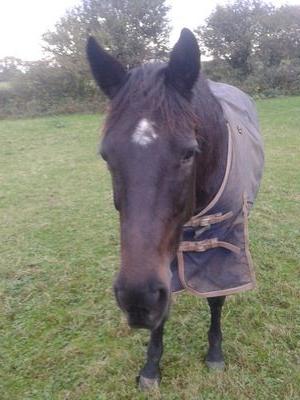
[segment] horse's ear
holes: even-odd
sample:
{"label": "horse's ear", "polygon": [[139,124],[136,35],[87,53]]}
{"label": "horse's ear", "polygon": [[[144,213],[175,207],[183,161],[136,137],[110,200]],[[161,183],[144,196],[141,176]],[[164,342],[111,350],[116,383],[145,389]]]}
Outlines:
{"label": "horse's ear", "polygon": [[89,37],[86,49],[87,55],[88,60],[91,68],[92,73],[98,85],[109,98],[113,98],[119,90],[124,82],[127,74],[125,69],[122,64],[109,54],[101,47],[93,37]]}
{"label": "horse's ear", "polygon": [[185,27],[181,32],[180,38],[172,50],[166,72],[166,82],[174,87],[183,95],[189,95],[198,77],[200,69],[200,50],[196,39],[193,33]]}

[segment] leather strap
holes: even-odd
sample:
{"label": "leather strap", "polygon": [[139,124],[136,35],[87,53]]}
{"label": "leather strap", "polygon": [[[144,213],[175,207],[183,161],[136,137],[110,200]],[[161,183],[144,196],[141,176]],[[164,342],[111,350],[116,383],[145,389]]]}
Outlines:
{"label": "leather strap", "polygon": [[179,247],[178,252],[201,252],[214,248],[222,247],[235,253],[238,254],[240,253],[240,249],[239,247],[227,242],[221,241],[220,241],[216,238],[212,238],[214,239],[209,239],[201,241],[194,241],[196,242],[189,241],[185,241],[181,242]]}
{"label": "leather strap", "polygon": [[234,212],[230,211],[224,214],[220,213],[204,216],[201,216],[197,215],[191,218],[184,226],[187,227],[202,227],[209,226],[209,225],[221,222],[233,216],[233,213]]}

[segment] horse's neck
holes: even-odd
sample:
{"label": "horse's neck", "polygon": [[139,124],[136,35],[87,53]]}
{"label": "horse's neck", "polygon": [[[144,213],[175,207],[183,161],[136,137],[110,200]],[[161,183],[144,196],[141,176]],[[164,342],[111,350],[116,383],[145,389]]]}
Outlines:
{"label": "horse's neck", "polygon": [[195,212],[199,212],[206,207],[216,194],[222,183],[226,168],[228,139],[226,123],[223,114],[222,110],[220,105],[210,91],[205,80],[201,79],[196,91],[195,106],[200,123],[198,128],[199,134],[199,140],[201,144],[202,151],[198,158],[196,168],[195,193],[196,197]]}

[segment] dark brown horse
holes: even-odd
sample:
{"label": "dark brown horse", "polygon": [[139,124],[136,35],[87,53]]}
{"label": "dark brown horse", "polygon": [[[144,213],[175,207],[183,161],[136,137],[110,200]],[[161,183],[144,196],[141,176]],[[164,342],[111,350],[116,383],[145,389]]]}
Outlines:
{"label": "dark brown horse", "polygon": [[[101,153],[111,172],[115,206],[120,215],[121,265],[114,287],[117,303],[126,316],[131,327],[149,329],[151,333],[146,363],[140,372],[139,381],[142,388],[157,385],[160,379],[159,364],[163,349],[163,328],[169,312],[172,287],[170,265],[179,247],[183,225],[193,216],[205,208],[215,196],[223,182],[227,163],[228,131],[221,105],[211,91],[207,81],[200,71],[200,52],[194,35],[184,28],[179,39],[172,52],[168,63],[157,62],[143,65],[128,71],[115,59],[102,49],[92,37],[88,40],[87,53],[92,72],[97,83],[110,100],[110,107],[104,130]],[[224,361],[221,346],[222,337],[220,324],[221,312],[226,296],[207,297],[211,312],[211,325],[208,333],[209,347],[206,359],[208,367],[224,368]]]}

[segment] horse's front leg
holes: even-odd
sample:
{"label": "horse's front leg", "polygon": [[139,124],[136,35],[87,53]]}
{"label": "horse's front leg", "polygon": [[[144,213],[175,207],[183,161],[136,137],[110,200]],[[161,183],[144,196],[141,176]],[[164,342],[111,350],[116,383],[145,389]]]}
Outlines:
{"label": "horse's front leg", "polygon": [[148,390],[154,388],[158,388],[161,379],[159,363],[162,356],[163,350],[163,338],[164,320],[157,328],[151,331],[150,340],[148,345],[146,362],[144,366],[141,370],[138,379],[139,388],[142,390]]}
{"label": "horse's front leg", "polygon": [[223,370],[225,365],[222,350],[222,342],[221,319],[222,307],[225,301],[225,296],[216,297],[207,298],[210,309],[211,315],[211,320],[210,327],[208,333],[209,348],[206,357],[206,365],[211,369],[216,369]]}

